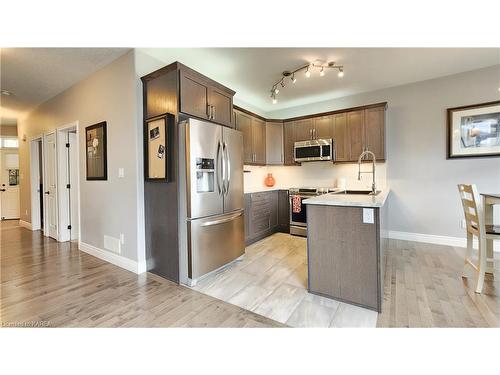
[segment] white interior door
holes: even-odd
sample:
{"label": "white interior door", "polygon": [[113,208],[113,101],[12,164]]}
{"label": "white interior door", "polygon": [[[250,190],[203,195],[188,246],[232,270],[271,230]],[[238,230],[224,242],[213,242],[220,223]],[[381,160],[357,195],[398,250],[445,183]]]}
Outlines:
{"label": "white interior door", "polygon": [[19,200],[19,193],[18,178],[9,175],[12,173],[18,172],[19,168],[18,159],[18,154],[17,150],[13,151],[7,150],[1,150],[0,165],[0,219],[19,219],[20,215]]}
{"label": "white interior door", "polygon": [[44,187],[44,210],[45,214],[44,227],[44,234],[57,240],[58,238],[58,217],[57,184],[57,156],[56,137],[54,132],[44,136],[44,172],[45,170]]}
{"label": "white interior door", "polygon": [[1,219],[19,219],[19,186],[7,186],[9,185],[0,187],[1,201]]}
{"label": "white interior door", "polygon": [[68,135],[68,140],[70,145],[69,152],[69,182],[71,187],[70,191],[70,214],[71,236],[71,240],[77,240],[79,235],[79,220],[78,193],[79,189],[78,168],[77,140],[77,133],[71,133],[71,131]]}

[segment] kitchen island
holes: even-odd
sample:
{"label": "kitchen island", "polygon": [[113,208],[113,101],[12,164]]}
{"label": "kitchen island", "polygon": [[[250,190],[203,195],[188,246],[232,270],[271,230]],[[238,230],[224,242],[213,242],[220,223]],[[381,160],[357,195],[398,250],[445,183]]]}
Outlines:
{"label": "kitchen island", "polygon": [[387,188],[375,195],[367,195],[368,192],[354,191],[350,194],[340,193],[330,193],[311,198],[303,201],[307,206],[307,223],[308,288],[309,292],[368,308],[380,312],[383,293],[382,287],[384,274],[383,257],[387,242],[387,200],[390,190]]}

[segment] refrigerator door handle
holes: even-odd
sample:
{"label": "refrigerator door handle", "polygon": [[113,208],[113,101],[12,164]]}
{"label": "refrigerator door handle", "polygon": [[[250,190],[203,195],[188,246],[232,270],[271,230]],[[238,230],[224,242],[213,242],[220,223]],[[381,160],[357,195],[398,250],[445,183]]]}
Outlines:
{"label": "refrigerator door handle", "polygon": [[235,219],[243,214],[243,211],[229,217],[216,220],[208,221],[202,224],[201,223],[201,227],[204,227],[216,225],[224,223],[229,222]]}
{"label": "refrigerator door handle", "polygon": [[227,195],[229,191],[230,182],[231,178],[231,165],[230,160],[228,147],[226,142],[224,142],[223,147],[223,152],[225,155],[225,161],[226,165],[225,172],[226,170],[225,177],[225,185],[224,190],[225,188],[225,194]]}
{"label": "refrigerator door handle", "polygon": [[225,190],[226,184],[226,178],[227,170],[226,172],[225,152],[225,143],[221,142],[220,141],[221,147],[221,162],[220,164],[222,169],[222,173],[221,177],[222,183],[221,182],[222,188],[222,195],[224,196],[226,193],[226,188]]}
{"label": "refrigerator door handle", "polygon": [[220,169],[221,163],[221,152],[222,144],[219,140],[218,142],[216,156],[216,178],[218,193],[219,195],[223,194],[223,192],[221,180],[221,173]]}

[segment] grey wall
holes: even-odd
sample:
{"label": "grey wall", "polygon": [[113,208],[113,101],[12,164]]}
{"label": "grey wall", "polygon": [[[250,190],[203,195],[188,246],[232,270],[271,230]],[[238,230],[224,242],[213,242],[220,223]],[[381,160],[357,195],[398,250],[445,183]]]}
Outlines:
{"label": "grey wall", "polygon": [[[107,235],[118,238],[122,232],[125,237],[125,243],[122,247],[122,256],[138,261],[144,251],[143,224],[141,214],[142,158],[137,155],[142,155],[140,114],[138,114],[139,93],[135,73],[134,52],[131,51],[72,87],[41,105],[29,114],[27,118],[19,122],[19,135],[26,134],[28,139],[74,121],[79,121],[81,233],[81,241],[96,247],[103,249],[103,236]],[[101,121],[107,121],[108,173],[108,181],[86,181],[85,162],[85,127]],[[31,218],[29,162],[29,142],[20,142],[21,194],[21,219],[30,222]],[[118,178],[118,168],[125,168],[125,178]]]}
{"label": "grey wall", "polygon": [[457,183],[476,183],[480,192],[500,192],[500,158],[482,158],[455,160],[446,160],[446,108],[491,101],[500,100],[500,65],[492,67],[441,78],[303,106],[267,113],[266,116],[273,118],[284,118],[345,108],[384,101],[388,102],[386,137],[387,147],[387,183],[393,191],[389,201],[390,214],[389,221],[389,230],[457,237],[464,237],[464,230],[460,228],[460,220],[463,216],[456,187]]}

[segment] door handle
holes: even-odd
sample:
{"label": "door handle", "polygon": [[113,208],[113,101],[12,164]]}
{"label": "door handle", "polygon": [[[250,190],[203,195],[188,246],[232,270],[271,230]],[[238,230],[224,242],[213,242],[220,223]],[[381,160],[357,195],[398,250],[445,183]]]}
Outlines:
{"label": "door handle", "polygon": [[47,195],[50,195],[50,191],[45,191],[46,196]]}
{"label": "door handle", "polygon": [[217,185],[218,193],[220,196],[222,192],[220,180],[220,161],[221,147],[221,143],[222,142],[218,141],[216,156],[216,169],[215,167],[216,175],[216,179]]}
{"label": "door handle", "polygon": [[226,142],[224,142],[223,147],[223,153],[225,153],[226,171],[226,179],[225,194],[227,195],[229,190],[231,175],[231,171],[230,173],[231,167],[231,166],[228,148]]}
{"label": "door handle", "polygon": [[216,225],[224,223],[229,222],[242,215],[243,213],[244,212],[240,212],[235,215],[229,216],[231,217],[215,220],[206,222],[206,223],[201,224],[201,227],[205,227],[209,226]]}
{"label": "door handle", "polygon": [[5,192],[7,190],[5,189],[0,189],[0,192]]}
{"label": "door handle", "polygon": [[222,195],[225,195],[226,191],[226,180],[227,172],[226,168],[225,151],[226,143],[224,142],[225,143],[221,143],[221,158],[222,178]]}

